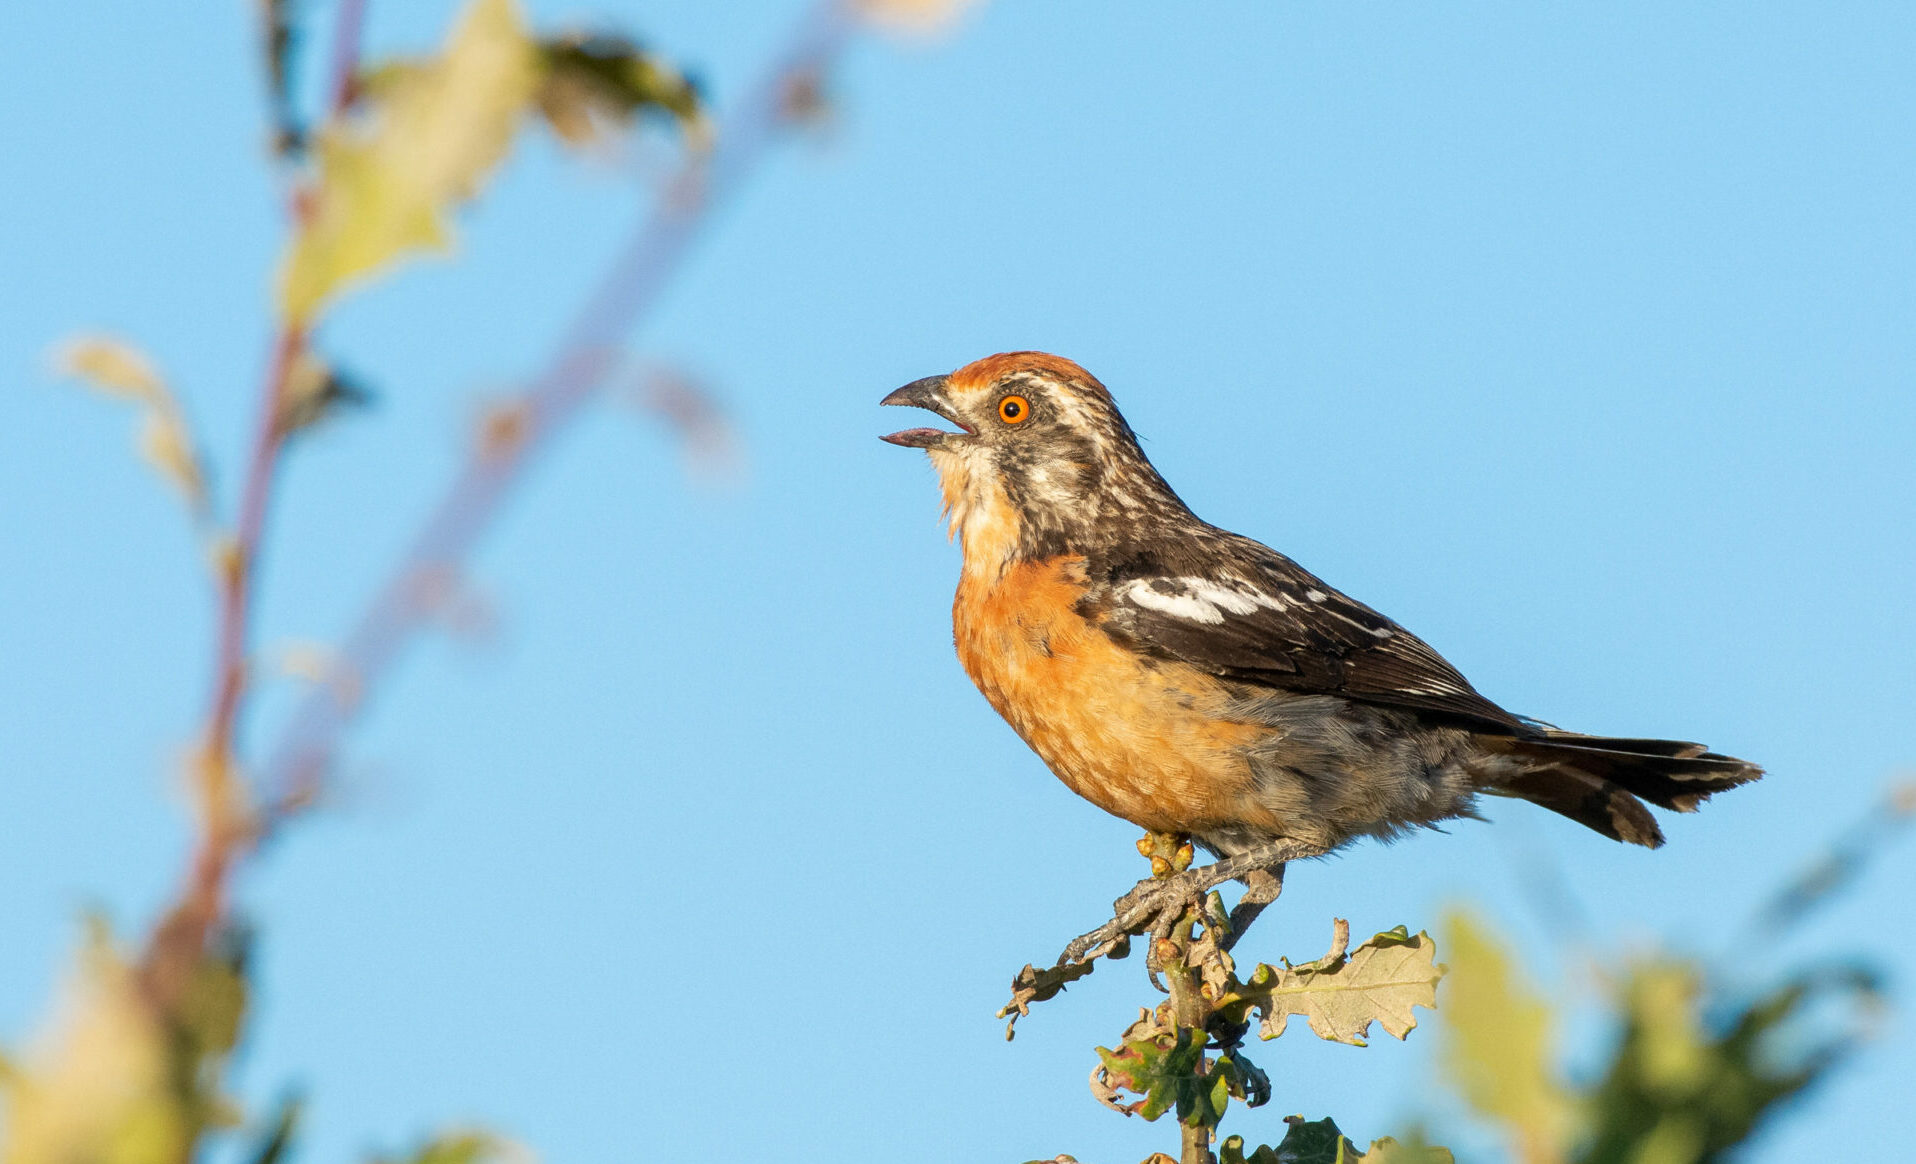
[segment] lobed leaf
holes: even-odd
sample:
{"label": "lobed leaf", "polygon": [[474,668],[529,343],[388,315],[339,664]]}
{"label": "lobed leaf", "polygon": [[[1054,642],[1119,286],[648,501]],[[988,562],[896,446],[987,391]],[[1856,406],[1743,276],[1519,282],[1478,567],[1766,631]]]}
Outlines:
{"label": "lobed leaf", "polygon": [[1253,1011],[1263,1016],[1259,1035],[1267,1040],[1283,1035],[1291,1015],[1305,1017],[1313,1033],[1326,1040],[1364,1047],[1373,1022],[1400,1040],[1417,1025],[1414,1007],[1435,1008],[1436,985],[1446,968],[1436,963],[1434,944],[1425,932],[1411,936],[1403,926],[1377,935],[1350,952],[1335,951],[1324,959],[1296,966],[1258,965],[1247,982],[1231,984],[1218,1000],[1217,1009],[1231,1021],[1246,1021]]}
{"label": "lobed leaf", "polygon": [[1220,1146],[1217,1164],[1353,1164],[1358,1160],[1369,1164],[1454,1164],[1454,1156],[1446,1149],[1425,1144],[1420,1139],[1406,1144],[1389,1138],[1373,1141],[1368,1152],[1358,1150],[1330,1118],[1307,1122],[1300,1115],[1286,1118],[1288,1131],[1277,1147],[1261,1146],[1246,1156],[1242,1137],[1230,1136]]}

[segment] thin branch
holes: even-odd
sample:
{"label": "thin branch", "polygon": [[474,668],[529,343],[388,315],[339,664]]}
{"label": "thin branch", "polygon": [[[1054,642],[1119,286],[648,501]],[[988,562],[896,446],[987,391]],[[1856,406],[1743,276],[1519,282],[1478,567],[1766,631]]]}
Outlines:
{"label": "thin branch", "polygon": [[[288,379],[304,352],[308,336],[303,328],[286,322],[276,335],[256,406],[257,414],[232,537],[216,557],[218,607],[212,688],[203,733],[193,758],[192,783],[198,798],[201,825],[182,898],[151,936],[141,966],[142,985],[155,1004],[170,1009],[225,911],[225,891],[231,868],[253,837],[236,762],[236,739],[245,708],[257,568],[284,444],[280,413]],[[343,0],[334,29],[332,114],[339,112],[350,93],[350,78],[357,68],[364,0]],[[289,217],[297,227],[310,212],[310,201],[298,187],[288,201]]]}
{"label": "thin branch", "polygon": [[720,124],[711,150],[691,156],[617,256],[581,310],[546,368],[512,407],[495,413],[471,455],[345,642],[340,658],[341,685],[317,685],[296,709],[261,775],[268,797],[263,827],[269,830],[312,800],[335,758],[341,735],[431,614],[434,596],[457,576],[479,538],[493,523],[510,488],[603,384],[614,365],[616,349],[653,308],[713,212],[738,188],[792,118],[794,92],[823,74],[849,42],[858,22],[853,3],[829,0],[807,14],[791,41],[733,115]]}

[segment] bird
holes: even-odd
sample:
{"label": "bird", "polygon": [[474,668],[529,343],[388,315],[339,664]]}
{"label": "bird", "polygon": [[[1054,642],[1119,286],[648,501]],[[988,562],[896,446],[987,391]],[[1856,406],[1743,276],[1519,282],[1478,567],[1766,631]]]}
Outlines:
{"label": "bird", "polygon": [[958,428],[910,427],[881,439],[928,453],[962,562],[953,608],[953,638],[961,666],[989,703],[1064,784],[1095,806],[1154,833],[1197,843],[1220,860],[1153,886],[1148,879],[1119,901],[1114,921],[1067,947],[1067,959],[1109,940],[1143,915],[1162,920],[1194,894],[1234,878],[1247,884],[1246,905],[1259,909],[1280,891],[1286,862],[1330,853],[1364,837],[1393,840],[1422,827],[1479,815],[1478,796],[1521,798],[1617,841],[1656,849],[1665,838],[1648,805],[1688,813],[1712,795],[1760,778],[1761,767],[1690,742],[1577,734],[1503,709],[1416,635],[1265,545],[1200,520],[1152,465],[1106,387],[1076,362],[1040,351],[999,353],[893,390],[880,403],[928,410]]}

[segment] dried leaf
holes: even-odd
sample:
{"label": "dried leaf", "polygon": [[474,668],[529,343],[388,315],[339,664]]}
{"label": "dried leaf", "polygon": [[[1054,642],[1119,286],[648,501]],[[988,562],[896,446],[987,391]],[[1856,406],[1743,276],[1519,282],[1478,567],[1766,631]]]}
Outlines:
{"label": "dried leaf", "polygon": [[142,457],[184,496],[195,510],[203,509],[208,503],[205,482],[188,434],[177,414],[170,410],[156,408],[148,410],[139,429],[138,446]]}
{"label": "dried leaf", "polygon": [[143,408],[135,442],[140,455],[185,497],[195,514],[203,517],[210,507],[205,471],[177,400],[150,359],[129,343],[107,335],[86,335],[67,342],[56,351],[53,363],[61,373],[78,378],[106,395],[136,403]]}
{"label": "dried leaf", "polygon": [[1012,984],[1013,992],[1011,1000],[998,1011],[996,1017],[1007,1019],[1006,1038],[1009,1042],[1015,1035],[1015,1025],[1018,1018],[1028,1016],[1030,1004],[1048,1000],[1063,990],[1068,984],[1093,972],[1096,962],[1085,961],[1068,965],[1054,966],[1041,971],[1028,964],[1015,976]]}
{"label": "dried leaf", "polygon": [[290,436],[307,429],[347,408],[362,407],[371,402],[372,394],[355,380],[348,377],[313,353],[310,347],[302,347],[286,374],[277,409],[276,422],[282,436]]}
{"label": "dried leaf", "polygon": [[736,481],[743,473],[743,461],[734,427],[724,407],[706,387],[686,374],[669,368],[656,368],[640,378],[631,397],[638,407],[664,421],[681,441],[689,468],[712,479]]}
{"label": "dried leaf", "polygon": [[1442,1026],[1447,1078],[1474,1109],[1508,1126],[1518,1140],[1516,1155],[1528,1161],[1561,1160],[1578,1123],[1571,1099],[1558,1079],[1552,1032],[1553,1016],[1550,1004],[1523,982],[1502,948],[1481,925],[1464,913],[1454,913],[1445,921],[1454,971],[1446,992],[1447,1021]]}
{"label": "dried leaf", "polygon": [[975,4],[977,0],[859,0],[858,8],[867,18],[880,25],[903,32],[924,35],[946,32]]}
{"label": "dried leaf", "polygon": [[68,341],[55,350],[53,360],[55,367],[61,374],[80,379],[107,395],[152,404],[169,398],[168,390],[151,361],[134,346],[110,335],[83,335]]}
{"label": "dried leaf", "polygon": [[512,0],[472,0],[438,58],[388,69],[367,84],[368,105],[358,120],[327,126],[318,143],[320,175],[311,210],[295,237],[281,274],[281,310],[294,323],[306,323],[334,295],[414,251],[447,249],[451,241],[448,211],[473,195],[507,151],[520,118],[532,100],[539,80],[538,57]]}
{"label": "dried leaf", "polygon": [[1303,1016],[1318,1037],[1363,1047],[1372,1022],[1382,1026],[1387,1033],[1401,1040],[1417,1025],[1414,1007],[1434,1008],[1436,986],[1446,969],[1435,962],[1434,944],[1426,933],[1410,936],[1403,926],[1377,935],[1347,954],[1335,949],[1323,959],[1298,966],[1259,965],[1246,983],[1236,984],[1220,996],[1217,1008],[1236,1021],[1246,1021],[1253,1010],[1263,1016],[1260,1036],[1268,1040],[1282,1035],[1291,1015]]}
{"label": "dried leaf", "polygon": [[535,101],[539,112],[561,140],[572,147],[592,147],[629,128],[641,114],[650,110],[666,114],[687,130],[702,134],[701,99],[697,86],[663,58],[645,51],[633,41],[615,34],[597,32],[568,34],[539,43],[542,76]]}

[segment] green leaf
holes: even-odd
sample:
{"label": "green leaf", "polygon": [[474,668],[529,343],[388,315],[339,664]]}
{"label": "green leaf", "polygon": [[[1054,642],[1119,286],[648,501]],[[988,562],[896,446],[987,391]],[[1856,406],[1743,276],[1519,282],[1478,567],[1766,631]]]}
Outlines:
{"label": "green leaf", "polygon": [[484,1131],[462,1130],[442,1133],[427,1141],[409,1155],[400,1158],[374,1157],[371,1164],[478,1164],[482,1161],[502,1160],[512,1153],[513,1144],[506,1139]]}
{"label": "green leaf", "polygon": [[543,69],[536,97],[537,110],[561,140],[573,147],[591,146],[628,129],[643,112],[656,111],[671,117],[688,130],[700,130],[702,102],[697,86],[667,61],[617,34],[577,33],[542,41],[538,47]]}
{"label": "green leaf", "polygon": [[1403,926],[1377,935],[1354,950],[1297,966],[1258,965],[1247,983],[1233,983],[1220,998],[1216,1008],[1233,1021],[1245,1021],[1253,1010],[1264,1016],[1259,1035],[1267,1040],[1283,1035],[1290,1015],[1302,1015],[1320,1038],[1363,1047],[1372,1022],[1401,1040],[1417,1025],[1414,1007],[1435,1008],[1435,986],[1446,970],[1435,962],[1434,944],[1426,933],[1410,936]]}
{"label": "green leaf", "polygon": [[1154,1121],[1174,1107],[1184,1110],[1198,1080],[1197,1067],[1203,1051],[1203,1039],[1188,1028],[1174,1032],[1158,1028],[1148,1033],[1129,1038],[1115,1051],[1102,1047],[1095,1048],[1112,1085],[1142,1095],[1144,1099],[1131,1110],[1149,1121]]}
{"label": "green leaf", "polygon": [[1261,1145],[1248,1156],[1244,1155],[1244,1141],[1241,1136],[1233,1135],[1228,1137],[1219,1145],[1217,1156],[1219,1164],[1279,1164],[1276,1150],[1268,1146]]}
{"label": "green leaf", "polygon": [[[1204,1031],[1169,1026],[1162,1010],[1158,1013],[1146,1012],[1125,1032],[1119,1050],[1097,1047],[1102,1068],[1094,1076],[1094,1090],[1110,1107],[1154,1121],[1168,1111],[1175,1110],[1180,1121],[1195,1126],[1215,1126],[1223,1112],[1233,1085],[1228,1067],[1203,1071],[1203,1054],[1210,1042]],[[1115,1089],[1128,1090],[1144,1098],[1126,1107],[1115,1102]]]}
{"label": "green leaf", "polygon": [[281,1099],[274,1114],[246,1159],[247,1164],[281,1164],[295,1141],[304,1107],[304,1099],[297,1095],[287,1095]]}
{"label": "green leaf", "polygon": [[1857,1046],[1881,999],[1875,976],[1850,966],[1833,966],[1808,971],[1753,999],[1704,1007],[1710,990],[1700,967],[1689,961],[1654,957],[1629,966],[1616,997],[1623,1024],[1616,1052],[1591,1097],[1590,1159],[1713,1160],[1747,1140],[1788,1102],[1844,1060]]}
{"label": "green leaf", "polygon": [[1453,912],[1445,923],[1452,963],[1446,994],[1443,1055],[1448,1080],[1475,1110],[1509,1126],[1518,1143],[1517,1157],[1534,1160],[1561,1159],[1578,1122],[1570,1097],[1557,1079],[1552,1031],[1553,1015],[1549,1004],[1527,985],[1495,938],[1468,914]]}
{"label": "green leaf", "polygon": [[1333,1120],[1327,1117],[1317,1121],[1305,1121],[1298,1115],[1285,1120],[1289,1126],[1284,1138],[1276,1147],[1272,1157],[1277,1164],[1345,1164],[1359,1155],[1354,1145],[1341,1132]]}
{"label": "green leaf", "polygon": [[1359,1160],[1367,1164],[1454,1164],[1454,1158],[1448,1150],[1427,1145],[1419,1138],[1405,1144],[1387,1137],[1373,1142],[1369,1152],[1360,1152],[1330,1118],[1308,1122],[1300,1116],[1287,1117],[1288,1133],[1276,1147],[1262,1146],[1246,1157],[1242,1137],[1228,1137],[1221,1146],[1218,1155],[1219,1164],[1353,1164]]}
{"label": "green leaf", "polygon": [[1387,1137],[1372,1142],[1370,1149],[1361,1155],[1366,1164],[1455,1164],[1455,1157],[1448,1149],[1427,1144],[1418,1136],[1407,1142],[1401,1142],[1393,1138]]}
{"label": "green leaf", "polygon": [[511,0],[472,0],[439,57],[375,73],[366,86],[367,106],[352,120],[327,126],[318,140],[319,178],[310,208],[286,258],[279,283],[282,311],[290,322],[303,326],[346,286],[369,277],[412,252],[450,248],[449,210],[473,196],[505,153],[539,83],[539,59]]}

